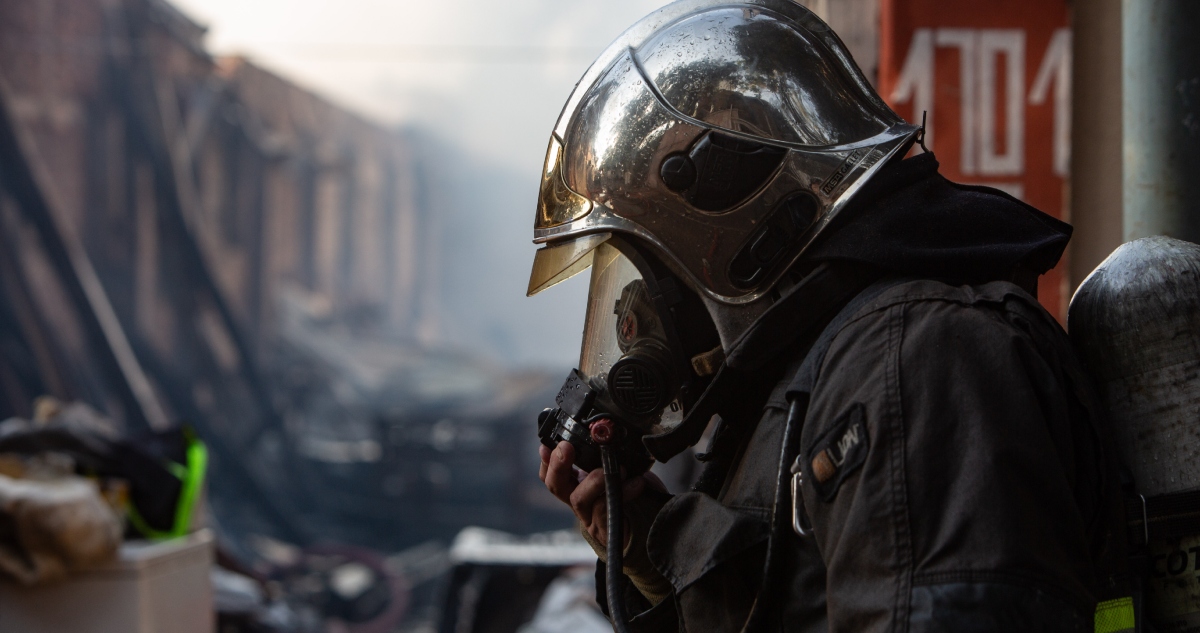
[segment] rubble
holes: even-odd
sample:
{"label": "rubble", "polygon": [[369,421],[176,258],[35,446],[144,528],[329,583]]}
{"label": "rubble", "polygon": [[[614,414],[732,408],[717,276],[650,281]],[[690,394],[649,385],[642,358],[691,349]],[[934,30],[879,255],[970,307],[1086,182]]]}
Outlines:
{"label": "rubble", "polygon": [[71,574],[114,559],[121,541],[123,526],[118,516],[102,497],[96,483],[77,476],[66,474],[51,478],[23,479],[0,475],[0,571],[25,585],[29,586],[62,580]]}

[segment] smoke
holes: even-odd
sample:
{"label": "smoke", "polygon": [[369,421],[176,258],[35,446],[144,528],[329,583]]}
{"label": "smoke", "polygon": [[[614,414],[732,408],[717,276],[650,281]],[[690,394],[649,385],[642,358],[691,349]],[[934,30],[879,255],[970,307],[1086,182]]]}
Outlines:
{"label": "smoke", "polygon": [[409,135],[419,158],[418,178],[422,186],[421,201],[435,222],[440,248],[436,263],[440,289],[437,340],[444,344],[482,354],[507,365],[530,365],[561,369],[576,365],[587,292],[587,274],[581,275],[534,297],[525,296],[534,249],[531,237],[539,173],[530,174],[470,154],[454,144],[419,131]]}

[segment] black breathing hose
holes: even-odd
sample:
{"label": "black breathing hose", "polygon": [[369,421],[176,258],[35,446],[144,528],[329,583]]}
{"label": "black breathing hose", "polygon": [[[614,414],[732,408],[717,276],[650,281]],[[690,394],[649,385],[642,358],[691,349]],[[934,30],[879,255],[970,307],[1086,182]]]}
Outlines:
{"label": "black breathing hose", "polygon": [[606,593],[610,617],[615,633],[629,633],[624,601],[623,585],[620,581],[623,571],[623,545],[624,547],[622,485],[620,467],[616,452],[608,446],[601,446],[601,458],[605,482],[607,513],[607,534]]}

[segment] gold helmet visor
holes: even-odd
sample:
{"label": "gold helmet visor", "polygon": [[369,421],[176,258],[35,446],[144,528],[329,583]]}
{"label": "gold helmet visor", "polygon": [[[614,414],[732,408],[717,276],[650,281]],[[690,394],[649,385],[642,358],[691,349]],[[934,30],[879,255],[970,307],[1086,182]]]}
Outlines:
{"label": "gold helmet visor", "polygon": [[546,246],[536,251],[526,296],[531,296],[572,277],[589,268],[592,264],[595,249],[612,237],[608,232],[581,236],[559,243]]}

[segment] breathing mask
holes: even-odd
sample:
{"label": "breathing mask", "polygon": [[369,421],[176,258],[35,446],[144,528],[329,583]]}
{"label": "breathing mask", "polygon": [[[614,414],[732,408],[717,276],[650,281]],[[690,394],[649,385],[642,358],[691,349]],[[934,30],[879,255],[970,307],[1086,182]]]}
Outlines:
{"label": "breathing mask", "polygon": [[687,347],[716,342],[715,330],[691,317],[705,314],[697,297],[675,280],[674,276],[624,240],[605,235],[589,252],[578,254],[580,267],[591,264],[590,288],[579,365],[570,373],[556,397],[556,407],[544,410],[539,419],[539,438],[550,448],[565,440],[575,447],[576,465],[585,471],[600,467],[600,445],[612,446],[629,475],[645,471],[653,460],[640,441],[644,435],[662,432],[678,424],[697,390],[697,376],[691,365]]}

